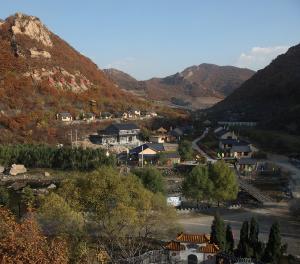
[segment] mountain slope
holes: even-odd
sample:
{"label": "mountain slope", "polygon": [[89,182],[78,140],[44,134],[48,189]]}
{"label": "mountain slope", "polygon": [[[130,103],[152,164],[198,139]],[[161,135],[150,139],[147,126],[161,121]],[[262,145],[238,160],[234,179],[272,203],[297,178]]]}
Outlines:
{"label": "mountain slope", "polygon": [[211,109],[212,113],[220,118],[228,119],[228,115],[245,120],[256,120],[261,121],[261,126],[273,129],[282,129],[290,132],[299,134],[300,128],[300,44],[290,48],[285,54],[277,57],[272,63],[262,70],[258,71],[255,75],[243,84],[224,100]]}
{"label": "mountain slope", "polygon": [[[196,108],[203,106],[203,101],[213,98],[217,101],[219,101],[228,95],[254,74],[254,72],[248,69],[242,69],[231,66],[219,66],[211,64],[200,64],[202,65],[190,67],[179,73],[163,78],[155,78],[145,81],[138,81],[129,75],[118,70],[113,69],[109,69],[104,72],[109,76],[109,78],[119,85],[119,87],[136,92],[137,94],[138,90],[143,95],[153,100],[166,101],[177,104],[188,104],[192,105]],[[202,99],[202,106],[199,100]]]}
{"label": "mountain slope", "polygon": [[[0,22],[0,125],[2,136],[7,133],[7,141],[14,140],[19,137],[19,142],[25,137],[32,139],[36,138],[35,131],[44,129],[46,136],[57,112],[68,111],[75,115],[82,111],[91,111],[98,113],[103,110],[119,110],[132,105],[141,105],[141,101],[137,97],[130,96],[125,102],[123,99],[126,93],[122,91],[112,82],[107,77],[92,61],[78,52],[67,43],[47,29],[38,18],[18,13]],[[90,100],[96,101],[96,105],[90,106]]]}

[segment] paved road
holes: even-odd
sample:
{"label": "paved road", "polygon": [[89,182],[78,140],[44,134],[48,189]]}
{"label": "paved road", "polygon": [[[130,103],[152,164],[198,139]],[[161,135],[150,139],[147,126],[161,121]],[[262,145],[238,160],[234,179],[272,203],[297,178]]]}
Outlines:
{"label": "paved road", "polygon": [[208,128],[206,129],[205,129],[201,136],[200,136],[194,140],[192,142],[192,148],[206,158],[207,161],[213,163],[217,161],[218,160],[216,160],[212,158],[204,151],[199,147],[197,143],[200,141],[208,134],[209,130]]}
{"label": "paved road", "polygon": [[273,154],[268,154],[268,160],[272,162],[286,170],[291,172],[291,176],[292,180],[291,185],[291,189],[294,197],[299,198],[300,198],[300,169],[296,167],[289,162],[289,158],[285,156],[281,155]]}
{"label": "paved road", "polygon": [[[220,209],[220,213],[224,219],[226,223],[230,224],[233,230],[235,240],[239,240],[239,231],[244,220],[250,220],[252,216],[256,218],[259,223],[260,229],[260,239],[265,242],[268,240],[269,230],[274,221],[278,221],[280,225],[283,243],[288,243],[288,253],[296,255],[300,255],[300,222],[289,216],[287,204],[281,203],[283,204],[276,204],[269,208],[244,209],[238,210]],[[195,233],[210,233],[211,224],[213,219],[213,211],[208,214],[197,214],[179,215],[179,223],[186,232]]]}

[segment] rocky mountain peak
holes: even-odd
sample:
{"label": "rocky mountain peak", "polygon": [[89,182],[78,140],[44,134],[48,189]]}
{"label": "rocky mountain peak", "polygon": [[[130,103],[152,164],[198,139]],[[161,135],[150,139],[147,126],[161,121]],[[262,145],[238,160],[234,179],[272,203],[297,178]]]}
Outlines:
{"label": "rocky mountain peak", "polygon": [[11,22],[11,30],[13,34],[14,35],[15,35],[19,34],[28,36],[28,37],[41,43],[45,46],[48,47],[52,47],[53,43],[51,39],[51,34],[50,32],[42,22],[37,17],[33,16],[26,15],[21,13],[17,13],[13,16],[9,17],[6,21],[7,22]]}

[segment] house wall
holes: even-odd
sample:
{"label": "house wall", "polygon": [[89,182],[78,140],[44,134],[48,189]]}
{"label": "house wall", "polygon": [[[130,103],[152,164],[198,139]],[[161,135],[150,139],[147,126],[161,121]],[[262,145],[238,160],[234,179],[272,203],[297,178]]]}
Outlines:
{"label": "house wall", "polygon": [[138,142],[137,136],[135,135],[120,135],[119,139],[119,143],[122,144],[134,144]]}
{"label": "house wall", "polygon": [[150,136],[149,140],[151,141],[149,142],[158,143],[164,143],[165,142],[165,138],[164,137],[156,136]]}
{"label": "house wall", "polygon": [[73,118],[71,117],[61,117],[61,121],[67,122],[72,121]]}
{"label": "house wall", "polygon": [[113,144],[117,143],[117,138],[116,136],[112,136],[110,137],[101,137],[100,139],[100,143],[103,144]]}
{"label": "house wall", "polygon": [[233,152],[233,156],[236,158],[240,158],[244,157],[247,158],[251,158],[252,154],[252,152]]}

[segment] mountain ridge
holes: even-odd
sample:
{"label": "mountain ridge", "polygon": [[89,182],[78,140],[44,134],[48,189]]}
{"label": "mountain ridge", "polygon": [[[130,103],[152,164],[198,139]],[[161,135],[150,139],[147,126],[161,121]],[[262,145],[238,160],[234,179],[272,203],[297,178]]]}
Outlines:
{"label": "mountain ridge", "polygon": [[140,96],[143,96],[149,99],[161,101],[168,101],[172,103],[175,103],[180,101],[197,105],[197,102],[192,102],[196,99],[215,98],[216,100],[220,100],[227,96],[245,80],[251,77],[255,73],[252,70],[239,68],[234,66],[220,66],[213,64],[203,63],[203,64],[191,66],[178,73],[161,78],[156,77],[143,81],[139,81],[126,73],[116,69],[108,69],[104,70],[108,77],[120,87],[132,91],[139,93]]}

